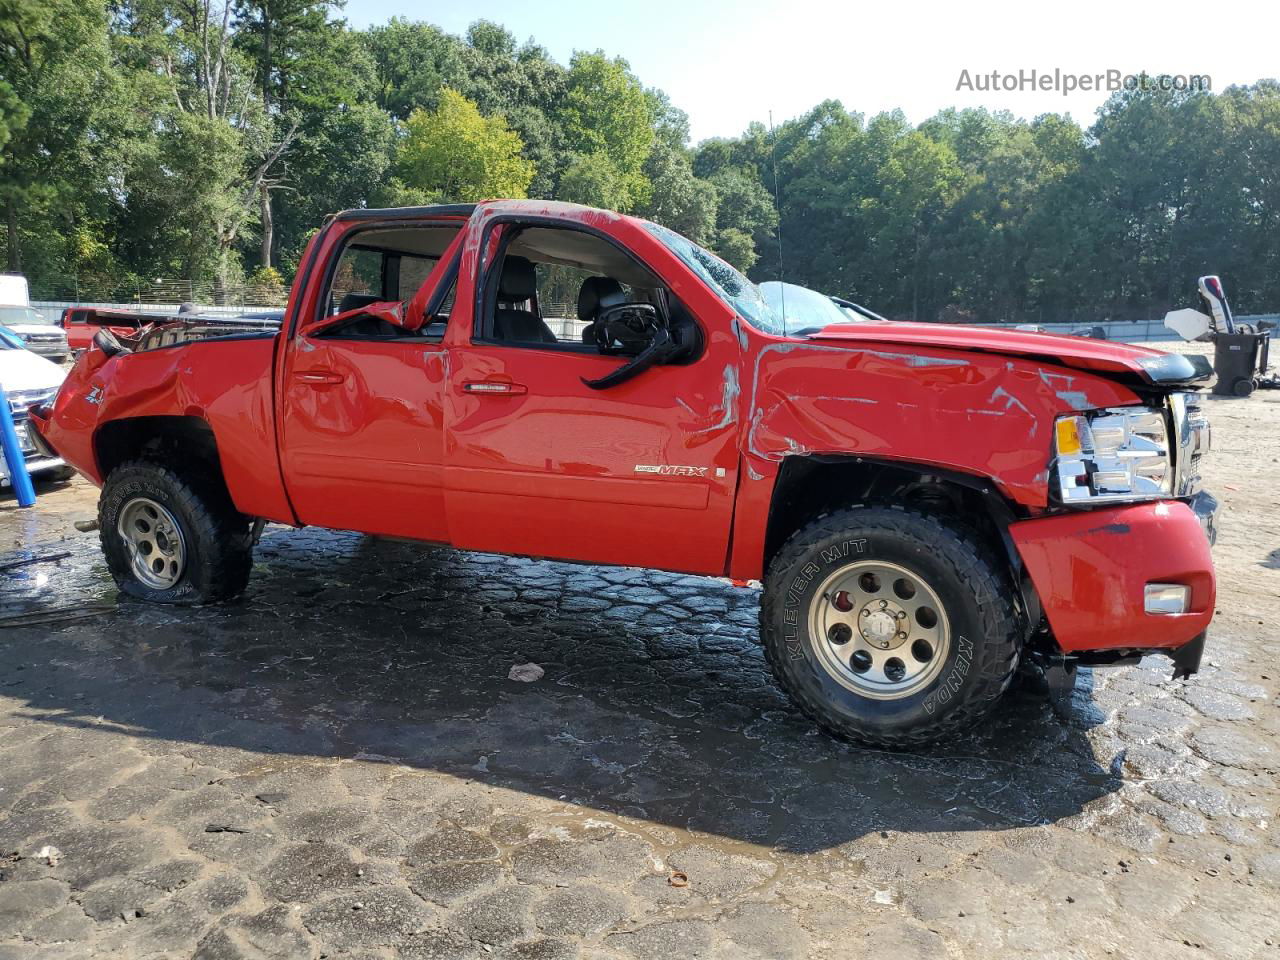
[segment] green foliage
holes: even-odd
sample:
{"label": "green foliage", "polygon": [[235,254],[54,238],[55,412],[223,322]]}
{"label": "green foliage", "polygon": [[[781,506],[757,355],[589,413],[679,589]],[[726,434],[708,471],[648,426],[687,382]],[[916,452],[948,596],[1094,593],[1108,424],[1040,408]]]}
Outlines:
{"label": "green foliage", "polygon": [[710,183],[695,177],[689,160],[682,149],[660,141],[656,144],[644,168],[644,173],[651,186],[649,198],[636,212],[641,216],[668,227],[700,244],[710,243],[714,237],[719,197],[716,188]]}
{"label": "green foliage", "polygon": [[[599,51],[593,53],[576,53],[572,58],[560,113],[567,147],[582,157],[591,157],[591,169],[597,174],[604,172],[605,160],[612,169],[614,208],[624,212],[646,201],[649,186],[642,170],[654,143],[654,113],[650,99],[622,58],[609,59]],[[574,166],[579,168],[584,161],[578,160]],[[581,179],[574,177],[575,186]]]}
{"label": "green foliage", "polygon": [[592,153],[575,158],[561,176],[557,193],[558,198],[566,201],[610,209],[619,210],[628,206],[630,201],[629,189],[622,175],[604,153]]}
{"label": "green foliage", "polygon": [[534,174],[534,166],[521,155],[523,143],[500,115],[482,116],[475,104],[456,91],[444,89],[436,111],[414,110],[405,124],[406,132],[397,152],[396,169],[399,176],[408,187],[435,193],[451,201],[472,201],[495,197],[523,197]]}
{"label": "green foliage", "polygon": [[645,89],[623,60],[602,51],[576,53],[565,67],[533,40],[521,43],[503,26],[479,19],[461,37],[403,17],[356,31],[335,15],[341,3],[307,0],[0,0],[0,210],[8,266],[29,273],[34,289],[71,295],[165,278],[188,279],[199,290],[231,290],[247,271],[253,284],[277,290],[273,266],[291,272],[318,223],[340,208],[526,195],[575,201],[639,214],[686,234],[761,279],[784,278],[855,299],[897,317],[1035,321],[1151,317],[1188,303],[1194,276],[1224,274],[1239,312],[1275,311],[1280,303],[1280,85],[1268,79],[1219,93],[1127,91],[1108,100],[1088,130],[1056,114],[1025,121],[999,111],[947,109],[914,127],[899,110],[866,117],[831,99],[772,130],[754,122],[738,137],[709,140],[690,151],[688,118],[661,90]]}
{"label": "green foliage", "polygon": [[287,291],[283,276],[274,267],[262,266],[253,271],[246,279],[246,299],[251,303],[268,306],[282,305],[286,301]]}

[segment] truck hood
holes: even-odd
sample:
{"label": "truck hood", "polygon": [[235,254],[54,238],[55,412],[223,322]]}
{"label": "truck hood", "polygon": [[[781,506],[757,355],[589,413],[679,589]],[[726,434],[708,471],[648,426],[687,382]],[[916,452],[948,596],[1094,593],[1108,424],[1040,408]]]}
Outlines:
{"label": "truck hood", "polygon": [[64,370],[56,364],[25,349],[0,349],[0,386],[8,392],[44,390],[58,387],[66,376]]}
{"label": "truck hood", "polygon": [[959,325],[903,322],[833,324],[810,336],[810,340],[855,345],[880,343],[898,346],[919,346],[983,352],[1022,357],[1033,357],[1073,368],[1137,379],[1147,384],[1163,386],[1191,383],[1209,378],[1213,371],[1206,357],[1197,355],[1185,356],[1137,346],[1063,335]]}

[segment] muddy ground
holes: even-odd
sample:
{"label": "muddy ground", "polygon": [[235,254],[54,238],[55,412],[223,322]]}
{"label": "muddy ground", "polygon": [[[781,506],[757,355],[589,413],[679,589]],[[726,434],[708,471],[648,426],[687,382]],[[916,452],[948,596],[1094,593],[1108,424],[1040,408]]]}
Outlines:
{"label": "muddy ground", "polygon": [[[0,628],[0,959],[116,957],[741,958],[1280,957],[1280,710],[1280,392],[1209,402],[1216,446],[1205,472],[1224,505],[1217,549],[1221,596],[1202,674],[1175,683],[1163,658],[1130,668],[1082,672],[1066,721],[1030,692],[1016,693],[970,737],[919,756],[846,747],[815,732],[773,685],[755,642],[757,594],[705,579],[460,554],[327,531],[267,528],[244,600],[205,609],[167,609],[120,601],[102,565],[96,538],[70,526],[95,510],[96,490],[82,481],[44,489],[37,509],[22,511],[0,496],[0,616],[51,610],[74,620]],[[533,661],[546,673],[530,684],[507,679],[512,666]],[[64,553],[68,557],[4,569],[3,564]]]}

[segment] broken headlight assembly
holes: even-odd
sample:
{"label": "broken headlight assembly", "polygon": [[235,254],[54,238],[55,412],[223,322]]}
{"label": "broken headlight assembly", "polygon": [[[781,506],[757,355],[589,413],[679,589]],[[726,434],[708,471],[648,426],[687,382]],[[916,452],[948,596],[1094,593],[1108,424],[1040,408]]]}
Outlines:
{"label": "broken headlight assembly", "polygon": [[1166,409],[1137,406],[1104,409],[1060,417],[1055,421],[1053,478],[1055,496],[1064,505],[1088,505],[1175,497],[1174,463],[1170,443],[1169,419]]}

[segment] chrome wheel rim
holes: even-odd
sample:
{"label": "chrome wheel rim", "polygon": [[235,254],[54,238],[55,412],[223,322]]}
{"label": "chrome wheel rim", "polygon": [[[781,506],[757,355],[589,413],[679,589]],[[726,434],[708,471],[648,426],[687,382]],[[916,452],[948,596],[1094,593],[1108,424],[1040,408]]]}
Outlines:
{"label": "chrome wheel rim", "polygon": [[902,566],[880,561],[862,561],[844,566],[829,576],[820,586],[810,605],[809,627],[819,666],[837,682],[859,695],[880,700],[895,700],[911,696],[932,682],[940,673],[950,651],[951,634],[946,612],[935,590],[921,576]]}
{"label": "chrome wheel rim", "polygon": [[176,585],[184,573],[186,550],[182,531],[171,512],[154,500],[139,497],[129,501],[121,511],[116,528],[128,551],[133,574],[143,584],[151,589],[164,590]]}

